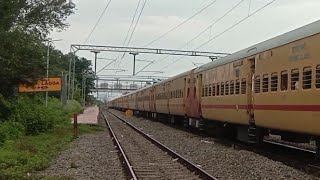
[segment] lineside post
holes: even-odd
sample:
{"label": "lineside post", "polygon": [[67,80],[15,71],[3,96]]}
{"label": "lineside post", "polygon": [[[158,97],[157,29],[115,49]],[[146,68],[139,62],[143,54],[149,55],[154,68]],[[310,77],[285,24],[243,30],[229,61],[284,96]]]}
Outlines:
{"label": "lineside post", "polygon": [[78,125],[77,118],[78,114],[76,112],[74,115],[74,121],[73,134],[74,138],[78,138]]}

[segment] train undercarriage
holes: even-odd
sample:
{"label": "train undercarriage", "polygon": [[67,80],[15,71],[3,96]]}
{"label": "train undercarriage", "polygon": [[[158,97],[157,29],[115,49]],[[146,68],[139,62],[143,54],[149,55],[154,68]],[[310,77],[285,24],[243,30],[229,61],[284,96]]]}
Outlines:
{"label": "train undercarriage", "polygon": [[[201,119],[189,118],[185,116],[180,116],[164,114],[152,112],[142,111],[133,111],[133,114],[138,117],[142,117],[147,118],[154,119],[160,122],[183,126],[189,128],[193,128],[198,129],[204,132],[209,135],[226,138],[236,139],[242,142],[253,144],[258,144],[262,142],[265,136],[274,135],[280,136],[282,141],[297,143],[309,143],[312,139],[316,147],[315,151],[316,151],[315,159],[320,162],[320,137],[314,137],[302,134],[295,133],[276,130],[271,130],[259,127],[256,127],[254,123],[251,123],[248,125],[233,124],[216,121]],[[126,111],[126,109],[120,109],[122,111]]]}

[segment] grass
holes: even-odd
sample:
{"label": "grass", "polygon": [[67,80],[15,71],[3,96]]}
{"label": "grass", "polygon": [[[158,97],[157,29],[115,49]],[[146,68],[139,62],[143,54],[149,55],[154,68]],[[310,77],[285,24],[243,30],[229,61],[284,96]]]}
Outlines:
{"label": "grass", "polygon": [[[62,150],[66,148],[69,143],[73,140],[72,131],[72,124],[68,127],[56,129],[50,132],[41,134],[36,136],[22,136],[17,140],[13,141],[7,140],[4,145],[0,149],[0,179],[32,179],[35,173],[48,167],[50,161]],[[79,134],[92,133],[104,130],[102,128],[97,126],[91,125],[79,125]]]}

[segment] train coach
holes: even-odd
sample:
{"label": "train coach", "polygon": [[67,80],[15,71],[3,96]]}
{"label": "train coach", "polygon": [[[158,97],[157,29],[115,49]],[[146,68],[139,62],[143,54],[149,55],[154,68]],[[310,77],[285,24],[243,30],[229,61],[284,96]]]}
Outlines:
{"label": "train coach", "polygon": [[[166,118],[173,122],[181,120],[187,125],[211,130],[216,129],[225,129],[240,140],[257,144],[265,136],[271,134],[280,135],[283,140],[295,142],[307,142],[312,139],[316,141],[317,151],[319,156],[320,135],[320,20],[316,22],[250,47],[192,70],[168,79],[147,88],[133,92],[131,96],[140,96],[140,98],[128,98],[129,103],[139,104],[139,106],[119,107],[125,109],[131,109],[155,118]],[[145,105],[141,106],[140,101]]]}

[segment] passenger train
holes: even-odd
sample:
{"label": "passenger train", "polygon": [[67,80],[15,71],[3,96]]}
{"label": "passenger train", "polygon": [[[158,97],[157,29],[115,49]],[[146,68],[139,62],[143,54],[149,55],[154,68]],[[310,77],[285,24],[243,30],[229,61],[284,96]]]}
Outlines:
{"label": "passenger train", "polygon": [[270,134],[280,135],[283,140],[294,142],[308,142],[315,139],[317,146],[317,152],[319,156],[320,136],[320,20],[308,25],[263,42],[183,73],[150,86],[138,90],[118,98],[108,103],[108,107],[124,110],[131,109],[137,114],[155,118],[166,118],[173,122],[183,121],[186,125],[213,131],[217,129],[223,129],[240,140],[252,143],[258,143],[266,136]]}

